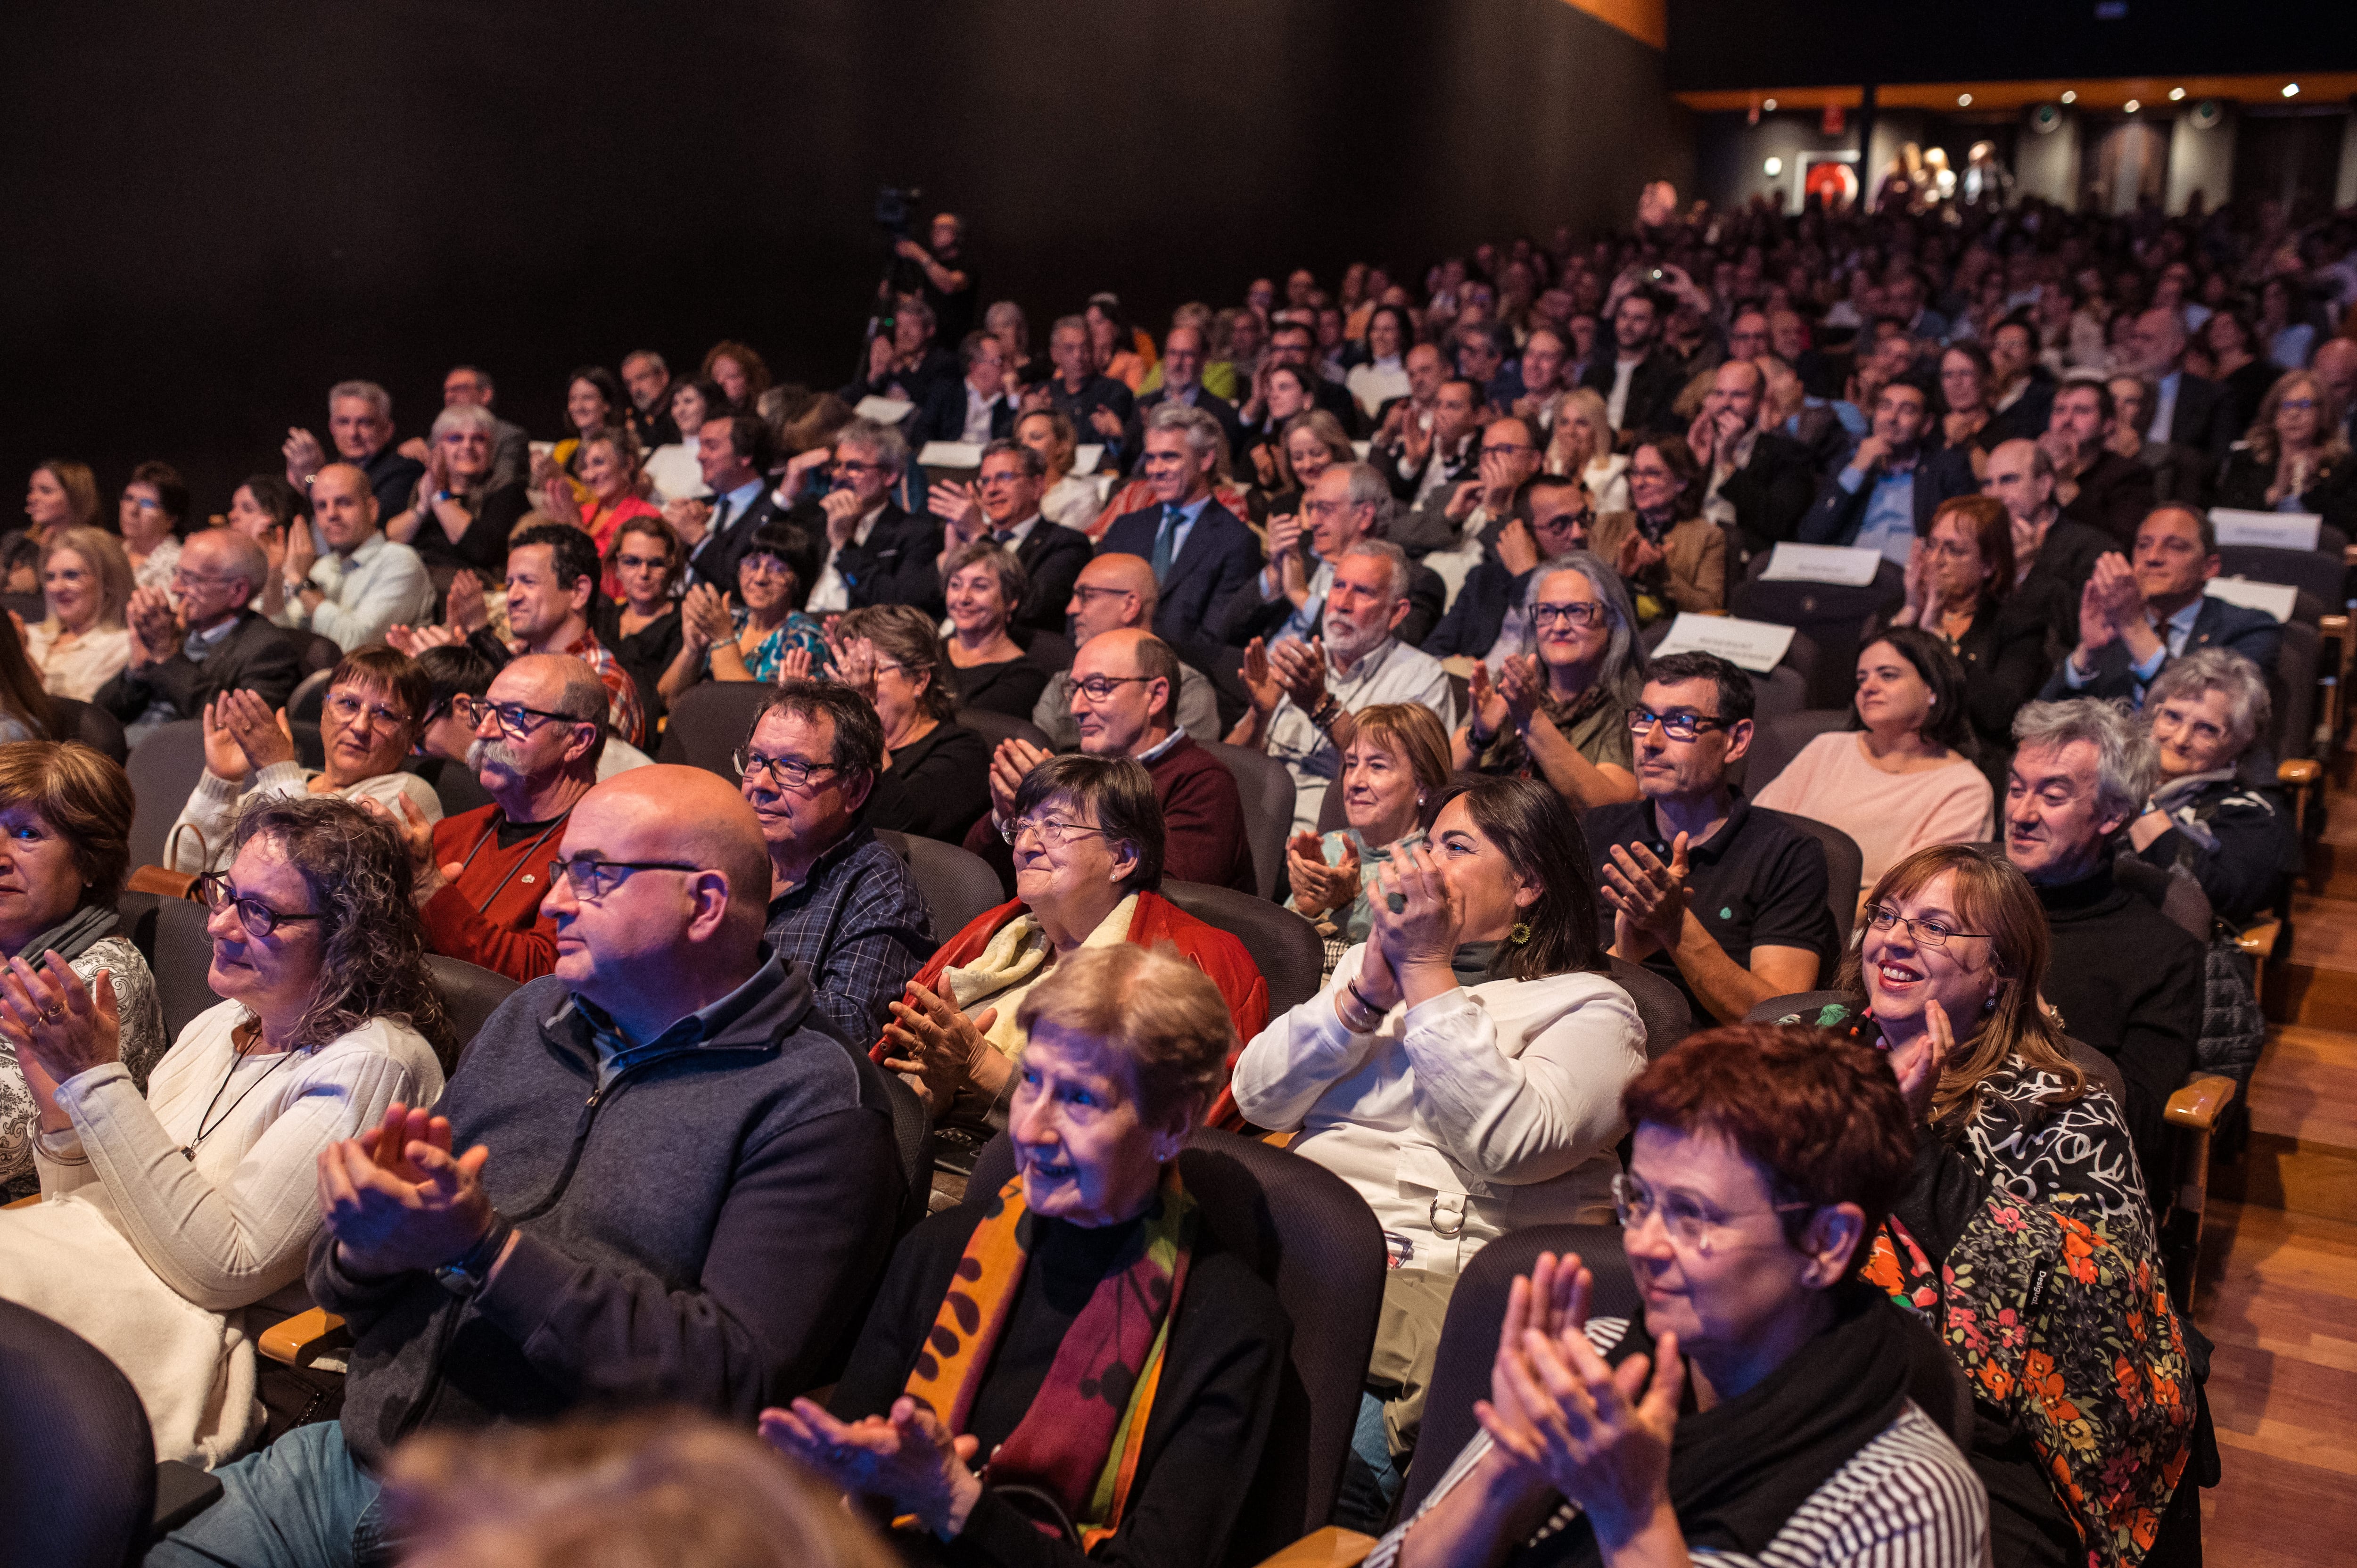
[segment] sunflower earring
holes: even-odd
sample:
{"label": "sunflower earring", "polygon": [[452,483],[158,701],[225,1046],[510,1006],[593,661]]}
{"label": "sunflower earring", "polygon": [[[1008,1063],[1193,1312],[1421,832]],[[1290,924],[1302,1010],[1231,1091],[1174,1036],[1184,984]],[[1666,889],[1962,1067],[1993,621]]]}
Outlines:
{"label": "sunflower earring", "polygon": [[1526,944],[1531,939],[1531,929],[1527,923],[1518,921],[1509,932],[1508,940],[1511,944],[1518,946]]}

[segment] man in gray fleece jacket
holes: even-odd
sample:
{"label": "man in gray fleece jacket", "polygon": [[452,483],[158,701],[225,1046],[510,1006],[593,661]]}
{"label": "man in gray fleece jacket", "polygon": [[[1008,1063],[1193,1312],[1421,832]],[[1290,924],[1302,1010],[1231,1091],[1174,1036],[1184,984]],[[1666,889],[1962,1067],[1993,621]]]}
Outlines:
{"label": "man in gray fleece jacket", "polygon": [[220,1472],[224,1498],[152,1551],[150,1564],[340,1564],[370,1561],[382,1542],[373,1469],[400,1438],[423,1427],[547,1420],[581,1408],[661,1402],[690,1405],[750,1426],[758,1412],[834,1378],[890,1252],[904,1187],[880,1071],[814,1023],[808,979],[761,945],[770,868],[751,809],[716,775],[659,765],[618,776],[588,792],[572,814],[544,908],[558,925],[556,971],[518,991],[483,1026],[434,1116],[395,1105],[377,1134],[332,1145],[319,1159],[324,1230],[311,1251],[307,1280],[320,1305],[345,1316],[355,1335],[341,1423],[307,1426]]}

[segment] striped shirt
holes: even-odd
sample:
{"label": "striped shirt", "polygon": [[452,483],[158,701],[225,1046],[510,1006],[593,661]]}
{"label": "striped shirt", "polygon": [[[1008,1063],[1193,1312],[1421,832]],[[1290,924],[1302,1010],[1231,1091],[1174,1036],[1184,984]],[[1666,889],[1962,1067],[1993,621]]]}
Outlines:
{"label": "striped shirt", "polygon": [[[1742,1568],[1975,1568],[1988,1558],[1988,1507],[1984,1486],[1944,1432],[1910,1401],[1895,1418],[1798,1507],[1772,1539],[1756,1555],[1699,1548],[1690,1552],[1695,1562]],[[1416,1512],[1383,1538],[1366,1559],[1364,1568],[1395,1568],[1402,1541],[1423,1515],[1469,1475],[1492,1444],[1486,1432],[1469,1442]],[[1630,1321],[1618,1317],[1591,1319],[1584,1331],[1599,1353],[1608,1353],[1626,1334]],[[1562,1502],[1530,1541],[1534,1546],[1569,1526],[1578,1515],[1577,1504]]]}

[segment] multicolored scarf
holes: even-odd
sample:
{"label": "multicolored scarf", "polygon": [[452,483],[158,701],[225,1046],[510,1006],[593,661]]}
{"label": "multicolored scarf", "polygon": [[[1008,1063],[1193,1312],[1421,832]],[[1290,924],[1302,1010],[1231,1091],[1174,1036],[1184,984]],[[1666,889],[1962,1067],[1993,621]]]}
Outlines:
{"label": "multicolored scarf", "polygon": [[[1084,1552],[1116,1530],[1138,1464],[1150,1408],[1165,1359],[1170,1316],[1183,1289],[1196,1233],[1198,1205],[1184,1190],[1175,1161],[1166,1166],[1157,1202],[1140,1225],[1136,1240],[1104,1274],[1061,1341],[1040,1390],[1017,1426],[988,1458],[985,1479],[991,1485],[1034,1487],[1054,1497],[1078,1529]],[[904,1392],[931,1408],[952,1433],[963,1434],[986,1368],[1016,1302],[1030,1253],[1034,1230],[1019,1175],[1001,1190],[970,1239]]]}

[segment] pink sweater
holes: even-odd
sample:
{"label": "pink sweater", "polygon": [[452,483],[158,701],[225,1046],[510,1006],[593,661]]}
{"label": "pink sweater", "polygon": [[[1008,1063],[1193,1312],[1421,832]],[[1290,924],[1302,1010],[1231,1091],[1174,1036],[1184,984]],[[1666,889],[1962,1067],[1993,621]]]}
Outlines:
{"label": "pink sweater", "polygon": [[1965,760],[1918,772],[1890,774],[1874,768],[1865,753],[1861,734],[1845,731],[1818,736],[1754,797],[1755,805],[1803,816],[1836,827],[1855,840],[1862,852],[1864,886],[1871,886],[1886,869],[1917,850],[1936,844],[1985,842],[1994,834],[1993,790],[1980,768]]}

